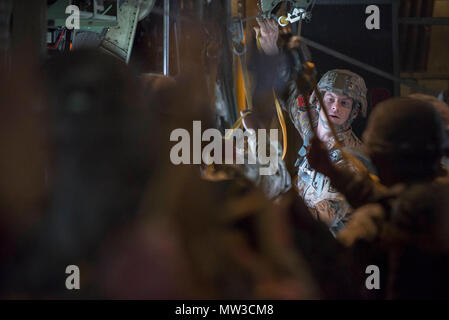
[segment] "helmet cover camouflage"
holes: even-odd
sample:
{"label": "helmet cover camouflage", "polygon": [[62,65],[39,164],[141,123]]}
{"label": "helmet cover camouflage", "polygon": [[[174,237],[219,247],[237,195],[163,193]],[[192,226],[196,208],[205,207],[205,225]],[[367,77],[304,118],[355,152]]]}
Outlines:
{"label": "helmet cover camouflage", "polygon": [[[325,92],[330,91],[334,93],[347,96],[354,100],[354,105],[359,104],[363,116],[366,117],[367,113],[367,101],[366,97],[367,93],[365,82],[361,76],[348,70],[335,69],[326,72],[320,80],[317,86],[320,92]],[[310,96],[310,103],[315,104],[317,98],[315,92]]]}

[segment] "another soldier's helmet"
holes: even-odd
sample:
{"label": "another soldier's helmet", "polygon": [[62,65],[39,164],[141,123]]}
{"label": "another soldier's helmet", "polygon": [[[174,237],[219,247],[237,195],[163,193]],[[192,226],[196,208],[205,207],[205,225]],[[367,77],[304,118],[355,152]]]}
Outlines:
{"label": "another soldier's helmet", "polygon": [[[334,69],[336,70],[331,70],[324,74],[320,80],[317,86],[320,92],[325,92],[330,91],[342,95],[346,95],[354,100],[354,104],[353,113],[358,107],[365,118],[367,114],[367,90],[365,82],[363,78],[357,74],[348,70]],[[316,94],[312,93],[310,100],[310,104],[316,104],[317,100]]]}
{"label": "another soldier's helmet", "polygon": [[428,102],[416,99],[400,97],[402,98],[392,98],[379,103],[374,109],[371,115],[364,133],[363,137],[368,153],[385,153],[400,154],[404,155],[406,159],[411,159],[411,157],[421,157],[428,156],[432,158],[437,158],[447,153],[449,146],[447,137],[443,121],[438,111]]}

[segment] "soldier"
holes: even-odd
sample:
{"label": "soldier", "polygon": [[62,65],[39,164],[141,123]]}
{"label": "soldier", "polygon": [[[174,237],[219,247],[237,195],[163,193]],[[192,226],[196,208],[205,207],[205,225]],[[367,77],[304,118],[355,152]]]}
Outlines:
{"label": "soldier", "polygon": [[[313,132],[310,126],[305,107],[299,106],[301,98],[295,81],[289,80],[287,93],[279,96],[284,109],[288,111],[291,119],[303,140],[303,145],[299,151],[299,156],[295,164],[298,168],[298,175],[296,183],[297,190],[317,219],[326,223],[333,233],[343,228],[347,213],[351,210],[343,196],[331,187],[330,179],[311,168],[306,158],[307,148]],[[366,98],[367,90],[364,80],[359,75],[347,70],[331,70],[322,77],[318,84],[318,88],[322,95],[329,118],[335,128],[342,146],[360,154],[362,144],[351,129],[351,124],[360,112],[366,117],[367,109],[367,102]],[[328,150],[331,150],[331,159],[338,165],[344,165],[341,153],[335,148],[335,142],[331,134],[330,128],[316,96],[313,92],[309,99],[312,106],[312,121],[319,138],[326,143]],[[279,31],[275,22],[268,20],[258,20],[260,28],[255,29],[262,49],[268,55],[277,55],[279,51],[275,49]]]}

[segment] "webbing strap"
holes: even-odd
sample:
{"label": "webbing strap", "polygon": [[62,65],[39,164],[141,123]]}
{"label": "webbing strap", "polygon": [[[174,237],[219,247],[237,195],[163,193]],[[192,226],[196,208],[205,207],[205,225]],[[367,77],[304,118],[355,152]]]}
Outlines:
{"label": "webbing strap", "polygon": [[[235,130],[241,126],[244,118],[249,114],[252,113],[253,108],[252,99],[251,93],[249,89],[249,80],[246,62],[243,54],[237,56],[238,57],[243,77],[244,92],[245,94],[247,105],[247,111],[239,117],[232,127],[227,133],[224,137],[225,140],[231,138]],[[285,157],[287,152],[287,132],[285,120],[282,109],[273,88],[273,96],[275,103],[278,118],[282,131],[283,140],[282,142],[283,146],[282,161]],[[259,51],[263,51],[262,50],[259,39],[260,34],[256,38],[257,47]]]}
{"label": "webbing strap", "polygon": [[282,160],[284,160],[287,150],[287,134],[286,125],[282,109],[275,93],[274,88],[273,90],[273,95],[276,107],[276,109],[279,121],[282,129],[283,143],[283,149]]}
{"label": "webbing strap", "polygon": [[244,118],[248,115],[252,113],[253,112],[249,110],[247,111],[246,111],[238,118],[229,131],[228,130],[223,139],[227,139],[226,140],[231,138],[235,131],[236,130],[240,127]]}

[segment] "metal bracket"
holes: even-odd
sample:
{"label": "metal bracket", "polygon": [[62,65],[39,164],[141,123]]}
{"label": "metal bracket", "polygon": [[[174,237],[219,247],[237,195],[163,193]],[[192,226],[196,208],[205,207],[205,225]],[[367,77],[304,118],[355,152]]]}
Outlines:
{"label": "metal bracket", "polygon": [[308,15],[306,11],[306,10],[299,8],[294,8],[291,13],[288,13],[287,17],[281,16],[278,18],[278,22],[280,26],[287,26],[289,22],[291,24],[298,21],[302,19],[304,20]]}
{"label": "metal bracket", "polygon": [[229,29],[232,35],[232,45],[234,53],[239,56],[244,55],[246,52],[246,46],[244,40],[245,40],[244,35],[244,30],[242,20],[238,18],[233,18],[230,25]]}
{"label": "metal bracket", "polygon": [[101,45],[100,44],[100,49],[128,63],[130,58],[140,11],[141,0],[127,0],[120,5],[118,16],[118,26],[109,28]]}
{"label": "metal bracket", "polygon": [[273,11],[275,10],[277,6],[283,2],[286,3],[290,3],[291,8],[296,8],[305,10],[312,4],[313,0],[259,0],[258,5],[263,15],[267,18],[271,17],[274,13]]}

